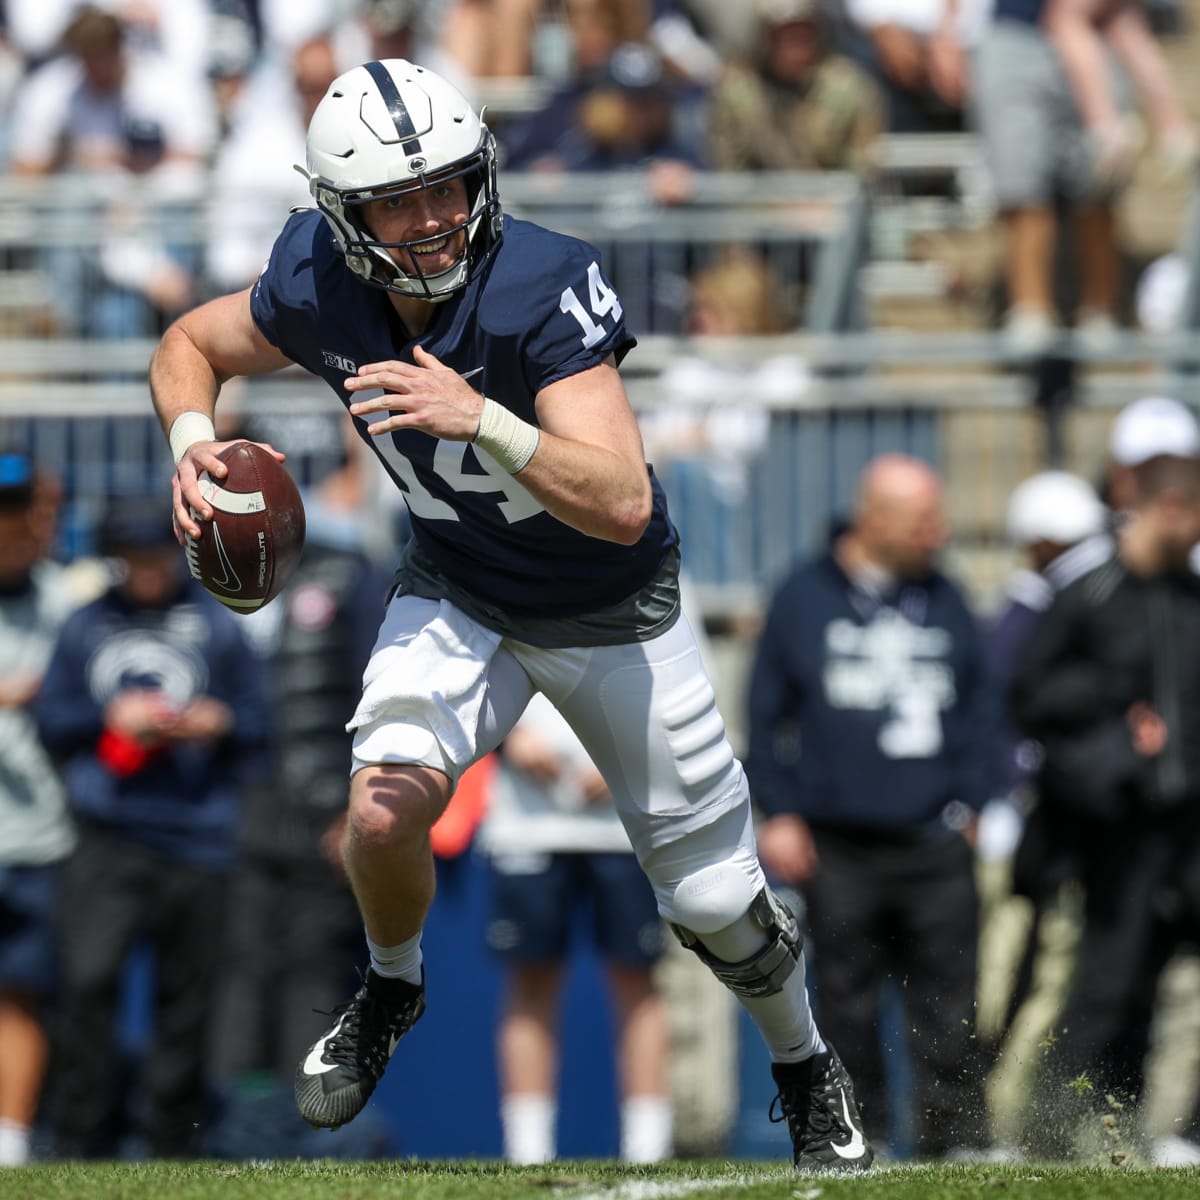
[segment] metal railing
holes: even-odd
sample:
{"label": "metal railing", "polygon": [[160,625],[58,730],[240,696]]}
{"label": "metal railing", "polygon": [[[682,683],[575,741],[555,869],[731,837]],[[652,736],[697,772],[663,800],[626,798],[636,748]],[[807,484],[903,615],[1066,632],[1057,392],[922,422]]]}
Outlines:
{"label": "metal railing", "polygon": [[[992,579],[981,558],[1001,546],[1003,505],[1011,486],[1054,454],[1079,471],[1095,471],[1112,409],[1141,393],[1162,389],[1200,408],[1200,273],[1192,272],[1181,332],[1161,340],[1126,332],[1101,359],[1068,333],[1038,365],[1021,360],[996,333],[919,333],[863,329],[860,289],[869,252],[870,198],[855,177],[837,174],[699,175],[689,204],[667,209],[655,203],[645,174],[504,177],[501,186],[507,211],[583,237],[599,246],[641,343],[622,368],[634,408],[647,414],[681,405],[669,368],[688,356],[729,374],[729,394],[695,406],[710,411],[741,406],[766,414],[766,437],[742,456],[664,453],[657,464],[685,538],[688,563],[708,612],[723,615],[754,608],[796,555],[814,550],[846,506],[861,464],[879,450],[904,449],[934,461],[946,474],[962,558],[985,587]],[[171,462],[149,409],[144,376],[159,328],[135,329],[113,340],[73,336],[47,312],[64,288],[63,264],[77,260],[65,279],[87,293],[103,283],[92,252],[104,236],[106,212],[128,219],[127,198],[96,190],[95,181],[57,179],[51,185],[0,180],[0,444],[25,446],[66,484],[63,553],[84,552],[106,495],[166,484]],[[796,333],[773,338],[695,339],[679,333],[680,287],[688,272],[731,244],[756,247],[785,277],[805,279],[807,304]],[[336,439],[305,434],[339,411],[326,386],[297,369],[237,385],[237,404],[277,432],[302,483],[318,476],[334,460]],[[136,236],[185,248],[206,292],[205,247],[224,211],[210,194],[176,195],[164,200],[142,193]],[[1038,408],[1052,375],[1075,368],[1070,409]],[[1200,248],[1200,212],[1193,203],[1180,245],[1191,264]],[[266,237],[281,223],[286,205],[268,193],[260,206]],[[764,385],[764,365],[780,366]]]}
{"label": "metal railing", "polygon": [[[853,175],[820,172],[759,175],[697,173],[689,202],[671,207],[657,203],[645,171],[570,175],[508,174],[501,183],[505,210],[595,243],[624,304],[630,326],[642,332],[669,333],[681,330],[689,275],[731,246],[754,247],[781,280],[802,283],[807,296],[805,327],[825,331],[844,327],[853,306],[854,281],[864,248],[867,207],[861,184]],[[62,332],[92,331],[88,315],[102,293],[121,291],[121,257],[156,250],[171,254],[195,275],[200,296],[230,289],[213,278],[210,257],[232,221],[239,224],[238,235],[261,248],[255,267],[263,261],[297,194],[288,181],[253,196],[231,197],[201,178],[140,186],[83,175],[44,181],[0,179],[0,311],[11,333],[38,317],[31,306],[39,300],[52,310],[48,319]],[[155,313],[145,304],[116,329],[122,337],[153,333]]]}

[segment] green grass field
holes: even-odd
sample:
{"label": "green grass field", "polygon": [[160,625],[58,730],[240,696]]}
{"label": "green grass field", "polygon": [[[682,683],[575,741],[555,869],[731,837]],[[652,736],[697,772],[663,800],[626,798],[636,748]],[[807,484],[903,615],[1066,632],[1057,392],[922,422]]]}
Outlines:
{"label": "green grass field", "polygon": [[840,1200],[958,1200],[970,1197],[986,1200],[1125,1200],[1129,1198],[1200,1197],[1200,1169],[1166,1171],[1052,1166],[893,1166],[851,1178],[797,1175],[778,1162],[679,1162],[638,1169],[600,1161],[563,1162],[548,1168],[519,1168],[493,1162],[424,1162],[398,1160],[366,1163],[328,1162],[59,1164],[0,1172],[0,1195],[6,1200],[204,1200],[219,1197],[259,1200],[592,1200]]}

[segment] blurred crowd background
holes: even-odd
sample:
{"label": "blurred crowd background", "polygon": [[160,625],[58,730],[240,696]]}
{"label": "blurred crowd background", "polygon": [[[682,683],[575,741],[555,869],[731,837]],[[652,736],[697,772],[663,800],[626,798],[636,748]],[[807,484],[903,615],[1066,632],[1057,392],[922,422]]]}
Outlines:
{"label": "blurred crowd background", "polygon": [[[150,411],[144,372],[157,335],[186,307],[253,281],[289,208],[310,201],[299,173],[308,118],[334,76],[367,58],[408,57],[448,76],[481,107],[499,142],[504,210],[594,242],[640,343],[622,371],[682,535],[694,622],[707,627],[712,671],[739,753],[758,743],[764,820],[853,827],[858,842],[890,855],[893,835],[808,810],[761,758],[794,712],[764,681],[764,664],[793,634],[784,581],[846,533],[871,562],[906,548],[917,576],[937,562],[964,611],[953,704],[974,704],[977,778],[920,796],[907,838],[944,825],[971,854],[939,867],[971,896],[962,920],[927,939],[904,915],[833,913],[845,955],[869,961],[877,1010],[857,1014],[879,1045],[842,1056],[870,1080],[872,1132],[894,1157],[1080,1148],[1048,1115],[1095,1098],[1092,1154],[1200,1162],[1190,1131],[1200,1028],[1200,973],[1176,875],[1138,877],[1139,912],[1172,928],[1130,931],[1118,973],[1145,985],[1112,999],[1124,1073],[1106,1087],[1099,1058],[1044,1084],[1088,924],[1080,835],[1027,845],[1039,774],[1010,710],[1014,604],[1039,614],[1058,585],[1049,564],[1143,508],[1173,537],[1161,495],[1195,500],[1191,478],[1126,477],[1152,461],[1196,458],[1199,213],[1196,201],[1200,4],[1187,0],[1092,5],[1082,0],[407,0],[1,0],[0,21],[0,1019],[0,1162],[30,1154],[501,1153],[503,1080],[492,1042],[522,1011],[547,1038],[562,979],[508,975],[489,900],[489,838],[475,836],[507,763],[490,763],[441,832],[444,878],[426,955],[440,995],[364,1121],[319,1142],[296,1129],[286,1093],[295,1054],[361,962],[360,930],[333,860],[345,748],[340,729],[369,646],[357,645],[407,531],[398,495],[356,448],[323,385],[291,372],[226,389],[221,429],[283,448],[307,500],[310,552],[290,592],[232,631],[227,677],[187,681],[184,667],[137,659],[129,640],[165,602],[129,591],[161,567],[172,606],[183,561],[152,512],[168,498],[171,458]],[[731,1005],[666,939],[630,978],[586,949],[564,986],[558,1152],[613,1155],[626,1147],[612,1072],[631,1014],[662,1000],[640,1036],[669,1040],[652,1087],[669,1093],[676,1153],[787,1153]],[[883,633],[844,652],[873,666],[843,680],[848,708],[890,712],[910,739],[946,684],[905,688],[928,647]],[[926,504],[879,525],[879,473],[920,463]],[[776,824],[774,876],[805,908],[813,880]],[[121,809],[121,796],[168,767],[159,808]],[[155,704],[113,700],[174,689],[171,739],[145,732],[163,717]],[[874,791],[888,793],[890,759],[940,758],[942,742],[884,754]],[[87,646],[111,636],[108,684],[97,684]],[[824,828],[821,861],[863,868]],[[212,1056],[165,1055],[151,1033],[198,1050],[214,1037]],[[920,949],[957,966],[950,995]],[[947,1099],[947,1071],[967,1065],[970,1086]],[[163,819],[184,790],[192,816]],[[607,978],[620,1029],[598,1000]],[[156,637],[194,640],[167,621]],[[1185,683],[1200,664],[1178,651]],[[904,1004],[921,1005],[916,1037]]]}

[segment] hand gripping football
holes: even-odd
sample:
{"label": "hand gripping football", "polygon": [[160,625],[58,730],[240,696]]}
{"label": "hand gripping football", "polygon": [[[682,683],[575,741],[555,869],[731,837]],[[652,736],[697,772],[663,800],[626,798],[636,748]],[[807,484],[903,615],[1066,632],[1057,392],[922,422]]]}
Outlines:
{"label": "hand gripping football", "polygon": [[206,471],[199,475],[200,490],[215,514],[210,522],[201,522],[201,538],[186,537],[186,554],[191,574],[217,599],[236,612],[248,613],[263,607],[282,590],[301,559],[306,529],[305,514],[299,491],[287,470],[270,453],[251,442],[236,442],[218,455],[229,471],[223,480],[213,480]]}

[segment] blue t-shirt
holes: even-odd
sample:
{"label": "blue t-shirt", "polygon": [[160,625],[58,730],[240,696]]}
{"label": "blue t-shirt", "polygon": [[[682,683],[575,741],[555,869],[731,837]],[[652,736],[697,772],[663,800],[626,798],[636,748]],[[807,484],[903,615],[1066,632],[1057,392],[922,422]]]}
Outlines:
{"label": "blue t-shirt", "polygon": [[[347,267],[320,212],[308,209],[289,218],[252,293],[251,312],[263,335],[291,359],[325,380],[345,406],[365,395],[346,393],[342,382],[363,364],[388,360],[411,362],[417,344],[528,423],[537,424],[534,399],[548,385],[600,364],[611,352],[619,362],[637,342],[625,329],[620,302],[600,269],[598,252],[586,243],[505,216],[502,242],[479,277],[437,307],[428,330],[413,340],[400,329],[387,294],[362,282]],[[661,487],[649,469],[654,497],[652,521],[638,543],[627,547],[585,535],[551,516],[518,481],[473,444],[439,439],[412,429],[371,438],[361,417],[355,426],[405,496],[417,546],[447,578],[485,602],[513,614],[569,617],[618,604],[648,583],[677,540]]]}

